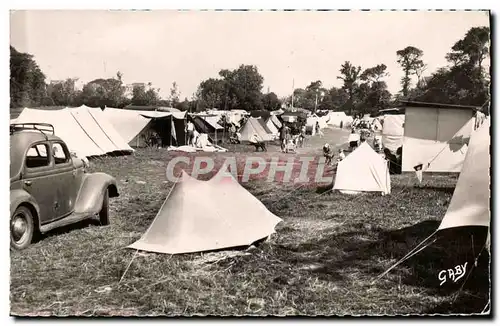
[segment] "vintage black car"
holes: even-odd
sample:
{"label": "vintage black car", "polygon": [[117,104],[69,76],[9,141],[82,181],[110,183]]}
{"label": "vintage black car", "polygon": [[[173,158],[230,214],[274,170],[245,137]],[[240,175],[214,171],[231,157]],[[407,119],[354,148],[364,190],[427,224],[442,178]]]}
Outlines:
{"label": "vintage black car", "polygon": [[104,173],[87,173],[83,160],[72,156],[64,141],[55,135],[53,126],[48,124],[32,123],[10,124],[10,201],[11,219],[10,224],[11,248],[19,250],[28,247],[37,235],[54,229],[81,221],[98,215],[102,225],[109,225],[109,198],[119,196],[116,181],[112,176]]}

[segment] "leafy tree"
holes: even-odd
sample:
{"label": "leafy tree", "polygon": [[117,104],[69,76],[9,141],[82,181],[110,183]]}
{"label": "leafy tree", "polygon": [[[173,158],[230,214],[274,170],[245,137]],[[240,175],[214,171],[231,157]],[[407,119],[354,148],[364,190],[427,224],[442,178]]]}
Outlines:
{"label": "leafy tree", "polygon": [[318,106],[318,109],[322,110],[326,110],[341,111],[346,110],[346,105],[348,104],[349,96],[344,88],[340,88],[332,87],[331,89],[326,91],[325,95],[322,100]]}
{"label": "leafy tree", "polygon": [[415,47],[411,46],[407,46],[406,48],[397,51],[398,60],[397,61],[403,69],[404,75],[401,81],[402,89],[402,93],[404,97],[407,97],[411,86],[411,77],[417,74],[417,72],[420,73],[425,66],[422,60],[423,51]]}
{"label": "leafy tree", "polygon": [[256,67],[251,65],[240,65],[237,69],[233,70],[223,69],[219,72],[219,78],[210,78],[200,83],[201,97],[204,106],[211,108],[229,109],[259,110],[263,108],[262,95],[263,78]]}
{"label": "leafy tree", "polygon": [[441,68],[434,73],[426,82],[424,86],[416,96],[417,100],[423,101],[482,106],[490,99],[489,86],[490,82],[488,74],[482,66],[483,61],[489,54],[489,28],[485,27],[474,27],[469,30],[464,37],[453,45],[452,50],[446,57],[452,66]]}
{"label": "leafy tree", "polygon": [[176,107],[179,103],[180,93],[178,90],[178,86],[176,82],[174,81],[170,90],[170,94],[169,99],[171,108],[172,107]]}
{"label": "leafy tree", "polygon": [[361,66],[354,66],[347,60],[341,67],[340,71],[341,75],[336,78],[343,80],[344,83],[342,87],[348,94],[348,101],[347,106],[350,113],[354,108],[356,100],[355,97],[356,91],[360,78]]}
{"label": "leafy tree", "polygon": [[472,27],[466,34],[464,38],[456,42],[451,49],[452,51],[446,55],[447,60],[455,66],[467,65],[472,66],[481,67],[483,61],[489,53],[489,49],[490,29],[487,27]]}
{"label": "leafy tree", "polygon": [[160,103],[160,97],[157,89],[153,88],[151,83],[148,84],[147,90],[145,85],[138,85],[134,86],[132,93],[132,97],[131,104],[141,106],[148,106],[161,105],[164,103]]}
{"label": "leafy tree", "polygon": [[388,67],[384,64],[379,64],[377,66],[365,69],[359,78],[363,81],[372,83],[379,82],[384,78],[390,75],[389,74],[386,70],[387,68]]}
{"label": "leafy tree", "polygon": [[374,113],[381,109],[385,108],[388,106],[392,96],[387,89],[387,83],[382,79],[389,75],[386,71],[387,67],[384,63],[377,66],[365,69],[359,78],[365,82],[361,84],[357,90],[357,95],[359,102],[356,108],[362,113]]}
{"label": "leafy tree", "polygon": [[76,79],[69,78],[62,82],[54,85],[48,85],[47,90],[48,95],[52,98],[54,105],[63,106],[77,106],[81,105],[81,92],[75,88]]}
{"label": "leafy tree", "polygon": [[281,106],[281,102],[278,97],[274,92],[272,92],[264,95],[262,100],[264,108],[270,111],[276,110],[280,108]]}
{"label": "leafy tree", "polygon": [[46,89],[45,76],[35,61],[32,54],[18,52],[14,47],[10,46],[10,106],[13,107],[39,106],[43,100],[47,98]]}
{"label": "leafy tree", "polygon": [[232,71],[225,69],[220,71],[219,75],[222,77],[225,83],[227,94],[225,107],[228,109],[235,109],[237,108],[249,111],[256,110],[260,110],[263,108],[262,97],[263,78],[258,71],[257,67],[252,65],[240,65],[237,69]]}
{"label": "leafy tree", "polygon": [[184,101],[178,103],[175,108],[176,108],[181,111],[188,111],[190,107],[190,103],[188,99],[186,98],[185,97]]}
{"label": "leafy tree", "polygon": [[101,78],[93,80],[85,85],[82,90],[82,99],[83,103],[89,106],[97,106],[101,107],[105,106],[110,107],[122,107],[124,102],[126,101],[124,94],[125,94],[125,88],[122,81],[122,75],[119,71],[115,78],[111,78],[105,79]]}
{"label": "leafy tree", "polygon": [[[161,90],[152,87],[152,83],[148,83],[148,89],[145,93],[146,105],[155,106],[155,105],[159,105],[161,98],[159,94],[159,91]],[[178,102],[178,97],[177,99],[177,104]],[[172,101],[171,99],[171,103],[172,105]]]}
{"label": "leafy tree", "polygon": [[225,81],[221,79],[210,78],[201,82],[198,91],[198,95],[197,100],[200,100],[204,103],[200,103],[204,107],[210,108],[211,109],[215,108],[224,109],[224,100],[226,96],[226,85]]}

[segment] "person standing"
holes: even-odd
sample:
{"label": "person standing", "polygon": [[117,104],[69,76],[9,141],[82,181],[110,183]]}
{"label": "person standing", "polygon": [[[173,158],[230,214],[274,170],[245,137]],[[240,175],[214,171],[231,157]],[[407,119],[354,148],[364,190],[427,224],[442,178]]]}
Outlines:
{"label": "person standing", "polygon": [[186,127],[187,141],[188,145],[194,146],[194,125],[192,122],[193,121],[188,121]]}

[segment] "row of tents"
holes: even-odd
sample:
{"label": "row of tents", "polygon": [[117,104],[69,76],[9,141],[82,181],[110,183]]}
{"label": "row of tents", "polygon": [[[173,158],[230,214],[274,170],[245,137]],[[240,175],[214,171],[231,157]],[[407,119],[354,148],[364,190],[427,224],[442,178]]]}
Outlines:
{"label": "row of tents", "polygon": [[66,108],[55,110],[48,110],[25,108],[16,119],[11,119],[11,123],[48,123],[54,125],[55,133],[67,143],[71,151],[83,157],[89,157],[105,155],[116,153],[133,153],[135,148],[148,146],[151,136],[156,135],[160,138],[162,146],[184,146],[187,142],[185,128],[187,120],[192,121],[199,134],[207,134],[214,146],[209,142],[208,146],[217,148],[217,138],[224,128],[218,124],[216,116],[192,115],[182,112],[167,112],[109,108],[103,109],[84,106],[73,108]]}

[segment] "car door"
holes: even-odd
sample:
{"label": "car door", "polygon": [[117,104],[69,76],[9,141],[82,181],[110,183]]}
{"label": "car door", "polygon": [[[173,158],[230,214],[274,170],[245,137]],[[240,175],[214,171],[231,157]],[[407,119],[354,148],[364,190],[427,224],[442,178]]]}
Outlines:
{"label": "car door", "polygon": [[50,156],[49,141],[33,143],[27,152],[24,163],[24,171],[22,179],[23,189],[33,196],[39,207],[40,211],[39,219],[41,224],[44,224],[56,218],[55,209],[56,209],[54,185],[57,181],[57,177],[53,173],[53,163]]}
{"label": "car door", "polygon": [[55,196],[56,217],[61,218],[66,216],[73,212],[74,204],[76,200],[76,195],[78,191],[75,186],[75,182],[76,172],[73,165],[69,151],[63,142],[59,141],[51,141],[51,151],[54,163],[54,168],[53,172],[57,177],[57,183],[54,184]]}

